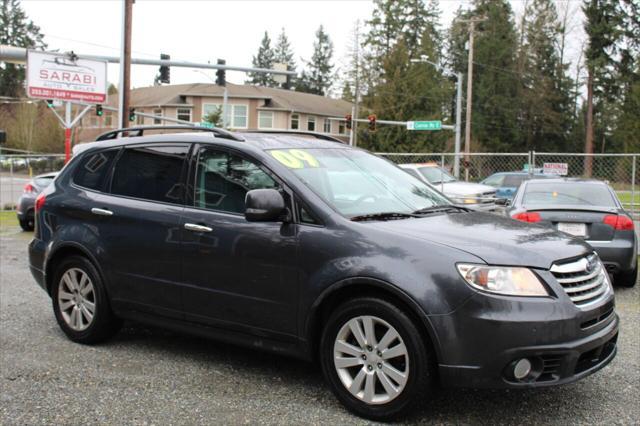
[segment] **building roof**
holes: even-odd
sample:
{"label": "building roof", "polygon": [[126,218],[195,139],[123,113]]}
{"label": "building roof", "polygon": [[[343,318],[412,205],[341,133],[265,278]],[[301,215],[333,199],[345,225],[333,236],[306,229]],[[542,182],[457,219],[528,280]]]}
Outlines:
{"label": "building roof", "polygon": [[[343,100],[289,90],[249,85],[239,85],[227,83],[228,98],[260,99],[264,100],[264,104],[258,106],[260,110],[281,110],[329,116],[336,116],[341,117],[351,112],[351,104]],[[187,84],[145,87],[133,89],[131,93],[131,105],[135,107],[168,106],[192,106],[187,101],[187,97],[223,97],[224,88],[215,84],[197,83]],[[117,96],[111,96],[110,103],[117,103]]]}

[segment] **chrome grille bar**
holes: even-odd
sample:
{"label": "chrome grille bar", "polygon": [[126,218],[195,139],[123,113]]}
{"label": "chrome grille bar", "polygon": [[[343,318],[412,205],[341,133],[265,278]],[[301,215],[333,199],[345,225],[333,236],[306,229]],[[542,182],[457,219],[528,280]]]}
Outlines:
{"label": "chrome grille bar", "polygon": [[606,276],[606,271],[595,254],[592,254],[571,262],[559,264],[554,264],[550,270],[555,277],[558,283],[562,286],[569,297],[576,305],[583,306],[597,301],[606,293],[609,285]]}

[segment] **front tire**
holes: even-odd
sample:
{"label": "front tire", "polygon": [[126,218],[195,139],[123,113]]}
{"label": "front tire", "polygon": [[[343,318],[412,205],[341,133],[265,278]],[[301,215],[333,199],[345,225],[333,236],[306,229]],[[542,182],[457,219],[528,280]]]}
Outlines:
{"label": "front tire", "polygon": [[346,302],[332,312],[324,328],[320,345],[320,359],[324,376],[337,398],[352,412],[367,419],[382,421],[392,419],[407,413],[418,399],[435,381],[432,358],[420,331],[411,319],[395,305],[377,298],[360,298]]}
{"label": "front tire", "polygon": [[86,344],[98,343],[111,337],[121,328],[121,321],[112,313],[103,283],[98,272],[91,262],[80,256],[70,256],[62,261],[55,269],[52,293],[53,308],[56,319],[63,332],[74,342]]}

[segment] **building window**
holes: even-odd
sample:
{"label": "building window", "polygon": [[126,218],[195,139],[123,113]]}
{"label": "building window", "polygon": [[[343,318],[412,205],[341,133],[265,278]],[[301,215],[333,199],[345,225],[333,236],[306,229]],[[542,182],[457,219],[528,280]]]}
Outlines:
{"label": "building window", "polygon": [[246,105],[233,105],[232,123],[231,127],[236,128],[247,128],[248,120],[248,109]]}
{"label": "building window", "polygon": [[258,114],[258,128],[261,129],[272,129],[273,127],[273,123],[274,115],[272,111],[259,111]]}
{"label": "building window", "polygon": [[[162,109],[154,109],[153,111],[153,115],[157,117],[162,116]],[[154,125],[158,125],[162,124],[162,119],[160,118],[154,118],[153,123]]]}
{"label": "building window", "polygon": [[341,134],[345,134],[346,132],[346,123],[345,121],[341,121],[339,122],[339,126],[338,133]]}
{"label": "building window", "polygon": [[316,117],[314,116],[309,116],[307,120],[307,130],[310,131],[315,131]]}
{"label": "building window", "polygon": [[291,117],[291,124],[290,128],[293,130],[298,130],[299,128],[299,114],[292,114]]}
{"label": "building window", "polygon": [[99,127],[99,121],[97,116],[91,116],[90,119],[89,127],[95,128]]}
{"label": "building window", "polygon": [[191,109],[185,108],[178,108],[177,111],[177,119],[180,120],[191,122]]}
{"label": "building window", "polygon": [[[227,127],[234,128],[246,129],[248,121],[248,105],[228,104],[227,107]],[[205,117],[211,113],[220,109],[222,118],[223,104],[205,103],[202,110],[202,116],[201,120],[204,121]]]}
{"label": "building window", "polygon": [[328,119],[324,119],[324,125],[323,129],[324,133],[331,133],[331,121]]}
{"label": "building window", "polygon": [[108,113],[104,115],[104,126],[107,127],[112,127],[113,123],[112,125],[113,115],[110,113]]}
{"label": "building window", "polygon": [[144,117],[140,115],[136,115],[136,123],[139,125],[144,125],[145,123],[145,117]]}

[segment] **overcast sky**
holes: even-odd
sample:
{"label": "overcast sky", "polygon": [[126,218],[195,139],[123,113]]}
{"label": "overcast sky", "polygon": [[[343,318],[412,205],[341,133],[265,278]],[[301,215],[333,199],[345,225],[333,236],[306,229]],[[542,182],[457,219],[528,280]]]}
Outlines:
{"label": "overcast sky", "polygon": [[[251,66],[252,55],[256,53],[265,29],[274,42],[282,28],[286,30],[300,66],[301,58],[310,58],[315,30],[323,24],[334,43],[336,65],[340,65],[344,60],[356,20],[362,23],[371,17],[373,2],[364,0],[304,1],[220,1],[136,0],[133,12],[132,50],[134,57],[159,58],[160,53],[170,54],[172,59],[215,63],[216,58],[224,58],[229,65]],[[84,53],[119,56],[121,26],[121,0],[85,0],[81,1],[23,0],[22,4],[29,18],[40,26],[50,50],[72,51]],[[133,65],[132,70],[132,87],[151,86],[158,67]],[[171,68],[171,84],[211,81],[206,76],[185,68]],[[457,9],[469,7],[469,0],[441,0],[443,29],[448,27]],[[108,65],[108,81],[118,83],[118,65]],[[227,80],[236,83],[243,83],[245,76],[241,73],[227,73]],[[578,29],[572,37],[573,55],[579,49],[581,33]],[[516,0],[511,3],[516,14],[520,14],[524,2]],[[203,71],[214,79],[215,70]]]}

